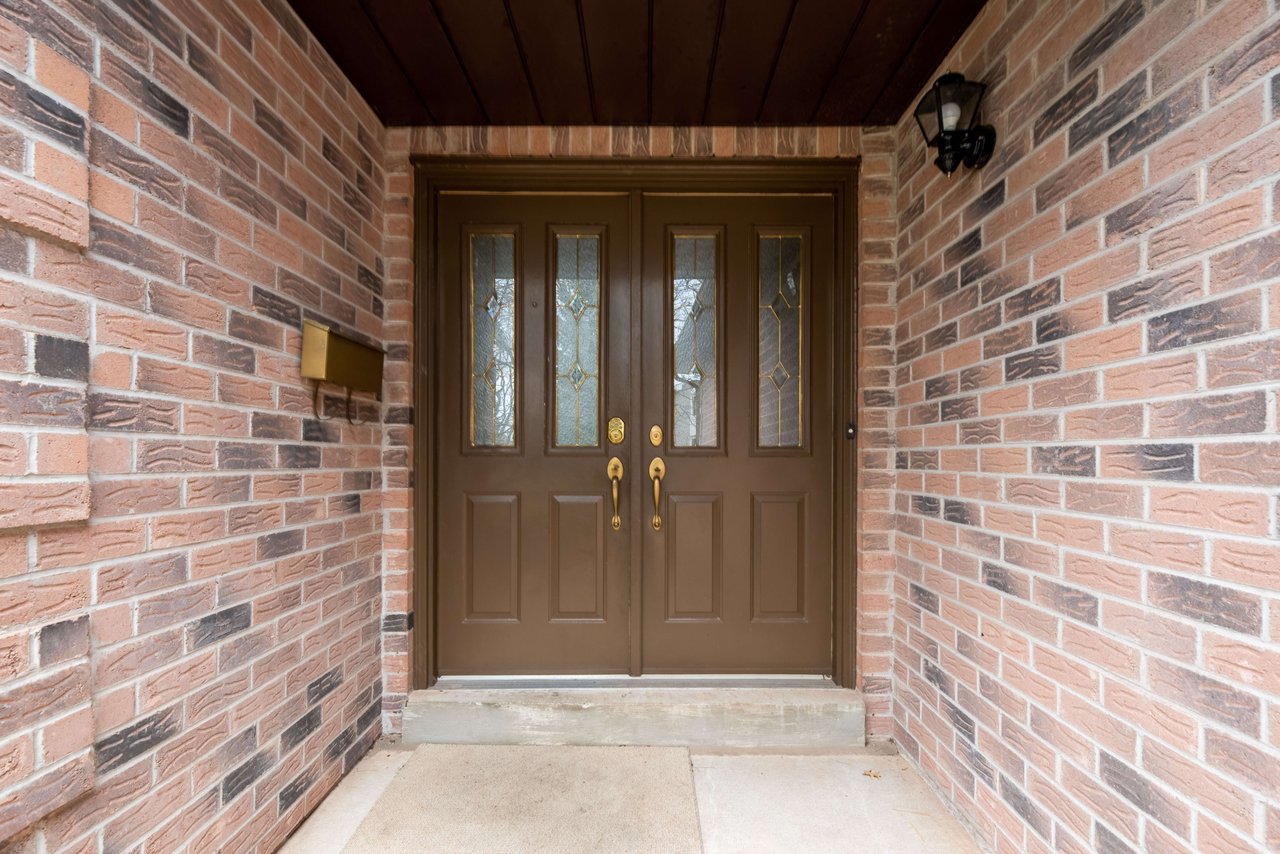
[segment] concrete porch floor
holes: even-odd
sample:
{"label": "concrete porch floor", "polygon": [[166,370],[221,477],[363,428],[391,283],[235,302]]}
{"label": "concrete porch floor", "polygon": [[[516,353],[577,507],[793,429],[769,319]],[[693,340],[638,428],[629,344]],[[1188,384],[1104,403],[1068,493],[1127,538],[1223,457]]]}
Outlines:
{"label": "concrete porch floor", "polygon": [[[974,854],[980,850],[911,766],[889,746],[857,749],[763,752],[738,749],[689,750],[703,851],[709,854],[749,852],[830,852]],[[410,757],[414,747],[385,739],[345,778],[281,849],[282,854],[339,854]],[[428,840],[422,840],[422,850],[440,850]]]}

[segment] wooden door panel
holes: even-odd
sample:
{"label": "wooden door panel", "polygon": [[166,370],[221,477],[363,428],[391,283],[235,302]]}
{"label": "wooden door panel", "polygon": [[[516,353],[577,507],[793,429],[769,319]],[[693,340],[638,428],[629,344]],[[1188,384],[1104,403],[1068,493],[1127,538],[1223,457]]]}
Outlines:
{"label": "wooden door panel", "polygon": [[464,535],[467,546],[465,564],[467,599],[466,620],[489,620],[515,621],[519,619],[520,545],[520,503],[517,495],[466,495],[466,530]]}
{"label": "wooden door panel", "polygon": [[806,568],[805,547],[807,538],[806,495],[798,494],[753,494],[752,545],[752,620],[803,620],[805,616],[805,596]]}
{"label": "wooden door panel", "polygon": [[551,499],[551,570],[550,611],[552,620],[601,621],[605,619],[606,558],[605,551],[605,500],[597,495],[553,495]]}
{"label": "wooden door panel", "polygon": [[667,620],[684,620],[714,621],[720,618],[722,562],[722,496],[717,494],[674,494],[668,497],[669,516],[667,538],[669,553],[667,557]]}

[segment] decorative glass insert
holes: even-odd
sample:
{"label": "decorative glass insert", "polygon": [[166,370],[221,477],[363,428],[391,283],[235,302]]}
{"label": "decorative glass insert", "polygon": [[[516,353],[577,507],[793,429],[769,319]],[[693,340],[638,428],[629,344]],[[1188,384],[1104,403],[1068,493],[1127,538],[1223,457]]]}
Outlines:
{"label": "decorative glass insert", "polygon": [[470,241],[471,263],[471,336],[470,359],[471,389],[471,444],[475,447],[511,447],[515,446],[517,385],[515,362],[516,315],[515,234],[473,234]]}
{"label": "decorative glass insert", "polygon": [[713,235],[674,236],[673,248],[672,322],[673,326],[673,427],[670,440],[677,447],[715,447],[718,441],[717,286],[716,277],[717,237]]}
{"label": "decorative glass insert", "polygon": [[559,447],[594,447],[598,445],[600,393],[600,272],[599,268],[600,238],[595,235],[556,235],[555,242],[556,281],[555,354],[555,444]]}
{"label": "decorative glass insert", "polygon": [[759,236],[758,250],[759,268],[758,419],[757,443],[761,447],[798,447],[802,444],[803,370],[802,338],[803,320],[803,239],[797,235]]}

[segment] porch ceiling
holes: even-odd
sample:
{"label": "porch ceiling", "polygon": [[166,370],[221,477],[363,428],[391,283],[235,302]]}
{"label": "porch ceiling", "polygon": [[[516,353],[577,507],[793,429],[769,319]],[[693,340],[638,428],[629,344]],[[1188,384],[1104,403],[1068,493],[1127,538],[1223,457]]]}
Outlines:
{"label": "porch ceiling", "polygon": [[886,124],[896,122],[982,6],[985,0],[325,0],[288,0],[379,115],[389,125],[470,124]]}

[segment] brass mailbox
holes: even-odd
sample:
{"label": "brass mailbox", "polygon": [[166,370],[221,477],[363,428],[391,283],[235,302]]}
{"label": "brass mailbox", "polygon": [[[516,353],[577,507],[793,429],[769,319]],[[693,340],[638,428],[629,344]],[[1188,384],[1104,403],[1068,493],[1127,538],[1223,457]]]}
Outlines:
{"label": "brass mailbox", "polygon": [[319,413],[319,388],[321,381],[348,388],[348,418],[350,419],[350,391],[368,392],[380,396],[382,384],[384,353],[337,332],[322,324],[307,319],[303,321],[301,376],[316,381],[317,416]]}

